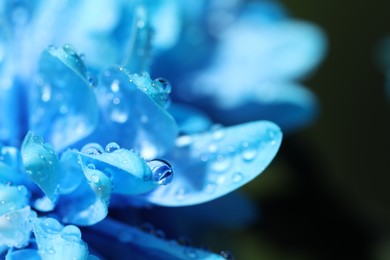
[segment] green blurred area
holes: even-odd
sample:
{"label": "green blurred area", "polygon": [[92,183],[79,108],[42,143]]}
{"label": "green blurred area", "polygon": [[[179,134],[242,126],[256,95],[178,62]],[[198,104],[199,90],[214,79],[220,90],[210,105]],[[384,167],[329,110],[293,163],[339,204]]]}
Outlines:
{"label": "green blurred area", "polygon": [[213,248],[231,247],[236,259],[366,259],[382,260],[390,259],[390,121],[390,100],[385,94],[385,77],[378,65],[376,58],[378,43],[390,34],[390,1],[373,1],[289,0],[281,1],[295,18],[311,21],[322,27],[328,37],[329,49],[326,60],[305,84],[317,94],[321,104],[321,112],[317,121],[307,129],[286,137],[277,158],[261,176],[243,188],[256,202],[262,214],[256,223],[243,230],[226,232],[218,230],[208,236],[208,244]]}

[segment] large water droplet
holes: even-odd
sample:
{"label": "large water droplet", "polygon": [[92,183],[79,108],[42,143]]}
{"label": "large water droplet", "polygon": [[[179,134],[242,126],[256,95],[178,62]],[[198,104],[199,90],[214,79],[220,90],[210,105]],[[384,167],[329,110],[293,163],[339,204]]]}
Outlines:
{"label": "large water droplet", "polygon": [[210,194],[215,192],[217,187],[217,185],[215,183],[211,182],[210,182],[206,184],[204,188],[204,190],[205,192]]}
{"label": "large water droplet", "polygon": [[79,228],[73,225],[69,225],[64,227],[61,233],[61,237],[69,241],[80,241],[81,239],[81,232]]}
{"label": "large water droplet", "polygon": [[156,159],[147,162],[152,171],[152,179],[160,185],[166,185],[172,182],[173,176],[174,174],[171,165],[167,162],[163,160]]}
{"label": "large water droplet", "polygon": [[115,142],[111,142],[107,144],[105,148],[105,151],[108,153],[110,153],[120,149],[120,146]]}
{"label": "large water droplet", "polygon": [[162,91],[163,91],[168,94],[171,92],[171,85],[166,79],[162,78],[158,78],[154,80],[156,81],[160,84]]}
{"label": "large water droplet", "polygon": [[60,232],[62,228],[61,224],[55,219],[53,218],[47,218],[41,222],[41,226],[44,231],[50,234],[56,234]]}
{"label": "large water droplet", "polygon": [[104,153],[102,146],[96,143],[88,143],[90,144],[86,144],[81,150],[81,152],[90,155],[95,155]]}
{"label": "large water droplet", "polygon": [[242,159],[249,162],[250,161],[254,160],[256,158],[257,154],[258,153],[257,148],[255,144],[251,144],[248,142],[243,142],[241,147],[241,151]]}

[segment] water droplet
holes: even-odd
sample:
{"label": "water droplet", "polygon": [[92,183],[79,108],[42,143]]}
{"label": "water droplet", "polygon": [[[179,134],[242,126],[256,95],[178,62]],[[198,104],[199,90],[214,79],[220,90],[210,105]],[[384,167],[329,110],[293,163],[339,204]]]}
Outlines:
{"label": "water droplet", "polygon": [[98,175],[94,174],[92,174],[91,179],[92,182],[94,183],[98,183],[100,179]]}
{"label": "water droplet", "polygon": [[80,241],[81,239],[81,232],[79,228],[73,225],[69,225],[64,227],[61,233],[61,237],[69,241]]}
{"label": "water droplet", "polygon": [[111,142],[107,144],[105,148],[105,151],[108,153],[110,153],[120,149],[120,146],[115,142]]}
{"label": "water droplet", "polygon": [[218,155],[216,159],[216,160],[213,161],[210,167],[211,167],[211,170],[217,172],[221,172],[227,170],[231,164],[231,160],[230,157],[225,156],[221,155]]}
{"label": "water droplet", "polygon": [[258,152],[257,149],[256,145],[248,143],[249,142],[243,142],[242,144],[241,151],[242,159],[249,162],[250,161],[254,160],[256,157]]}
{"label": "water droplet", "polygon": [[222,126],[222,125],[217,124],[213,126],[211,130],[212,132],[212,136],[215,141],[218,141],[223,139],[225,135],[225,131],[223,127]]}
{"label": "water droplet", "polygon": [[81,150],[81,152],[90,155],[95,155],[104,153],[102,146],[96,143],[88,143],[90,144],[86,144]]}
{"label": "water droplet", "polygon": [[146,124],[149,120],[148,116],[146,115],[142,115],[140,118],[141,123]]}
{"label": "water droplet", "polygon": [[154,80],[157,81],[161,87],[161,88],[164,92],[169,94],[171,91],[171,85],[166,79],[162,78],[158,78]]}
{"label": "water droplet", "polygon": [[62,228],[61,224],[55,219],[53,218],[47,218],[43,220],[40,225],[41,225],[42,229],[46,232],[50,234],[56,234],[60,232]]}
{"label": "water droplet", "polygon": [[160,185],[166,185],[172,182],[173,176],[174,174],[171,165],[167,162],[163,160],[156,159],[147,162],[148,166],[151,168],[152,172],[152,177],[155,182],[156,182]]}
{"label": "water droplet", "polygon": [[234,260],[234,258],[233,254],[229,251],[221,251],[221,253],[220,253],[222,257],[228,260]]}
{"label": "water droplet", "polygon": [[71,45],[67,44],[63,46],[63,49],[67,54],[72,56],[77,55],[75,50]]}
{"label": "water droplet", "polygon": [[55,254],[55,250],[52,248],[50,247],[46,249],[46,252],[49,254],[53,254],[51,255]]}
{"label": "water droplet", "polygon": [[243,176],[244,177],[242,173],[238,172],[234,172],[236,173],[233,173],[232,177],[232,181],[235,183],[238,183],[243,180]]}
{"label": "water droplet", "polygon": [[91,75],[90,74],[87,78],[88,82],[90,86],[91,87],[95,87],[97,85],[97,81],[96,81],[95,77],[94,77]]}
{"label": "water droplet", "polygon": [[94,164],[88,164],[87,167],[88,168],[92,170],[96,170],[94,169],[96,168]]}

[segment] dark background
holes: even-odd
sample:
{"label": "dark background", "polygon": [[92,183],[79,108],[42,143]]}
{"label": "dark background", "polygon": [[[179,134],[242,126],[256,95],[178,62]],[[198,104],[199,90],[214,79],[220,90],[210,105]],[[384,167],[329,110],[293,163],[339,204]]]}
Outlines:
{"label": "dark background", "polygon": [[218,249],[223,245],[233,251],[236,259],[374,259],[381,260],[390,259],[390,164],[390,102],[385,93],[385,76],[379,67],[376,56],[379,42],[390,34],[390,1],[373,1],[345,0],[341,1],[321,0],[283,0],[284,5],[295,18],[311,21],[321,26],[328,36],[329,48],[327,57],[317,71],[305,84],[318,96],[321,104],[321,112],[316,122],[307,128],[285,138],[281,150],[276,159],[266,171],[254,181],[243,188],[257,203],[262,215],[256,223],[242,230],[224,232],[220,230],[214,234],[209,235],[209,244]]}

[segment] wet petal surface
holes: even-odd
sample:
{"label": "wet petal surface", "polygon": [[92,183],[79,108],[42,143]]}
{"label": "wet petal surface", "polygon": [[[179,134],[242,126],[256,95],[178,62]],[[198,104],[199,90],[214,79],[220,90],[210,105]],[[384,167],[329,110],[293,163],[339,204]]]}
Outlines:
{"label": "wet petal surface", "polygon": [[278,126],[268,121],[260,121],[227,128],[221,128],[209,133],[190,136],[185,136],[179,137],[176,143],[176,149],[167,157],[172,164],[173,168],[176,173],[175,180],[168,186],[159,188],[145,196],[146,200],[159,205],[170,206],[180,206],[197,204],[208,201],[222,196],[242,186],[257,176],[265,169],[275,156],[281,143],[282,138],[282,134]]}
{"label": "wet petal surface", "polygon": [[40,136],[32,132],[29,132],[24,139],[21,151],[22,153],[22,158],[26,173],[42,190],[51,201],[55,202],[57,198],[58,192],[58,188],[61,181],[62,176],[60,167],[57,155],[52,146],[47,143],[43,143],[43,138]]}
{"label": "wet petal surface", "polygon": [[35,80],[35,85],[31,92],[29,125],[31,130],[35,131],[49,141],[56,149],[61,150],[87,136],[93,131],[97,124],[98,114],[97,102],[93,91],[91,87],[94,83],[94,79],[87,75],[87,71],[82,60],[73,48],[69,45],[65,45],[61,48],[50,47],[43,52],[39,65],[38,77]]}
{"label": "wet petal surface", "polygon": [[73,225],[63,226],[54,218],[33,218],[31,221],[33,226],[34,234],[37,242],[39,255],[44,259],[62,260],[63,259],[88,259],[88,250],[87,246],[81,238],[81,233],[80,229]]}
{"label": "wet petal surface", "polygon": [[[112,68],[105,71],[102,76],[101,83],[96,90],[102,114],[102,119],[98,129],[90,139],[93,142],[108,143],[113,141],[117,143],[122,147],[135,149],[140,152],[143,157],[147,159],[151,159],[163,154],[173,146],[178,132],[177,126],[173,118],[164,108],[169,102],[169,90],[162,83],[157,80],[151,80],[148,75],[129,74],[122,68]],[[106,135],[108,131],[111,135]]]}

